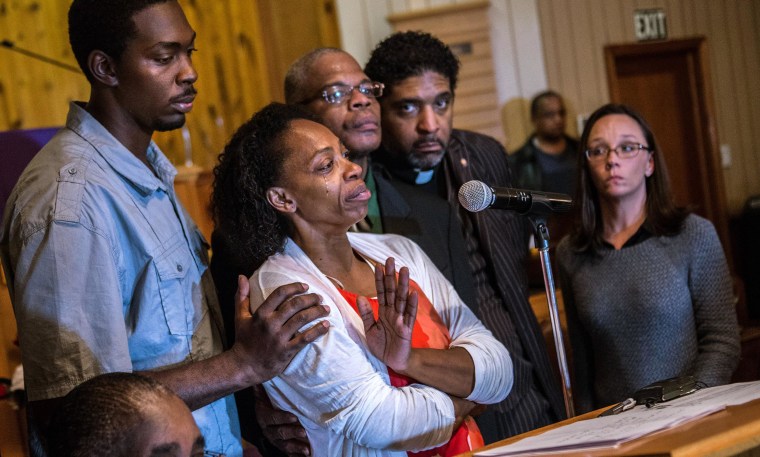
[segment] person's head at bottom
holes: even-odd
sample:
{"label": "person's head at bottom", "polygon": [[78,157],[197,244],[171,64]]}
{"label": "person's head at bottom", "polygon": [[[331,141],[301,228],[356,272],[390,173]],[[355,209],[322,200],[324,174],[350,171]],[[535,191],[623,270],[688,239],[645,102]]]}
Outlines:
{"label": "person's head at bottom", "polygon": [[53,457],[83,457],[88,456],[111,457],[141,457],[145,456],[180,457],[202,457],[204,453],[204,440],[187,405],[170,390],[151,378],[132,373],[108,373],[93,378],[81,384],[64,397],[50,423],[48,445],[48,456]]}

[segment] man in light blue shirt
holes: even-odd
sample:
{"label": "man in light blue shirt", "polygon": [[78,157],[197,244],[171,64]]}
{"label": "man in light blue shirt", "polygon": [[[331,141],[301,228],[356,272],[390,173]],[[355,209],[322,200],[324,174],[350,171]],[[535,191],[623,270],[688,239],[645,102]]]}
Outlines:
{"label": "man in light blue shirt", "polygon": [[180,128],[193,104],[197,75],[191,62],[195,36],[177,0],[74,0],[69,13],[69,33],[73,51],[92,88],[87,104],[72,103],[65,127],[34,158],[17,183],[6,206],[0,249],[18,325],[32,428],[39,424],[41,433],[57,401],[77,385],[103,372],[139,371],[160,381],[180,396],[194,412],[209,451],[230,456],[242,455],[237,414],[231,393],[266,380],[280,373],[299,349],[327,331],[322,323],[300,333],[301,326],[327,313],[315,294],[303,295],[306,288],[300,284],[285,285],[252,316],[247,297],[247,281],[242,281],[236,300],[236,343],[224,351],[219,305],[209,273],[206,242],[177,199],[172,182],[177,172],[151,139],[152,132]]}

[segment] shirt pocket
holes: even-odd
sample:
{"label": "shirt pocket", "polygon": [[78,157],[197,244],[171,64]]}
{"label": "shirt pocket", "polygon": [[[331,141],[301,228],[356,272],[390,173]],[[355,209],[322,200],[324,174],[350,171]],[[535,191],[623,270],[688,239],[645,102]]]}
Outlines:
{"label": "shirt pocket", "polygon": [[194,260],[186,245],[179,243],[154,260],[155,266],[158,274],[159,292],[163,311],[170,333],[176,335],[191,335],[193,330],[191,324],[193,312],[191,297],[192,289],[186,283],[188,274],[194,266]]}

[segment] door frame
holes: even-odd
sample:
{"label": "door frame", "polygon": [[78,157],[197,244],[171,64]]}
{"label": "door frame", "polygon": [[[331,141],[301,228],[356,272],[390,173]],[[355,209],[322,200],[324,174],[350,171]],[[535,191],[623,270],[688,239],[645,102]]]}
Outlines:
{"label": "door frame", "polygon": [[709,67],[707,44],[704,36],[656,42],[610,45],[604,47],[606,68],[610,99],[614,103],[620,103],[622,99],[621,89],[617,78],[619,61],[628,57],[641,57],[672,54],[685,54],[689,69],[689,91],[694,102],[692,106],[692,117],[697,123],[695,130],[697,137],[695,141],[698,147],[697,155],[700,161],[699,173],[694,176],[702,187],[710,190],[704,193],[703,201],[698,202],[703,209],[703,214],[713,222],[732,266],[728,220],[728,213],[723,170],[721,164]]}

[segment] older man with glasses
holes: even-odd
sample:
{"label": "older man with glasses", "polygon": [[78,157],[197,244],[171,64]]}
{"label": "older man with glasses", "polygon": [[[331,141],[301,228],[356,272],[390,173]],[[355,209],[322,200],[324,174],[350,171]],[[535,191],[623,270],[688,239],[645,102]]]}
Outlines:
{"label": "older man with glasses", "polygon": [[285,101],[290,104],[300,104],[319,117],[326,126],[336,134],[350,151],[352,160],[361,166],[367,174],[369,154],[379,147],[381,138],[380,121],[380,106],[376,99],[383,94],[383,85],[372,81],[365,75],[361,67],[352,56],[341,50],[333,48],[318,48],[302,56],[290,67],[285,79]]}

